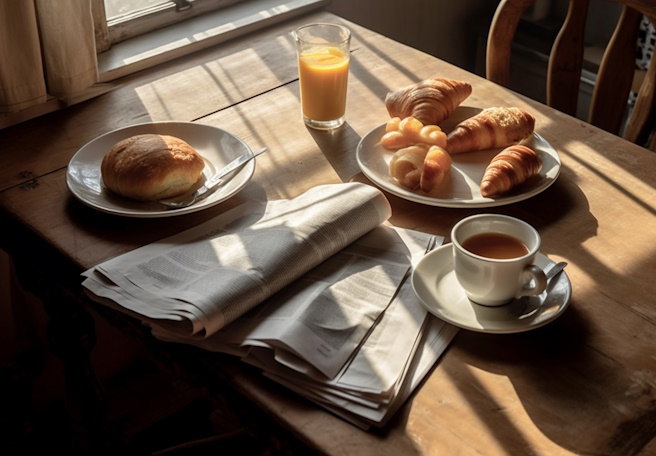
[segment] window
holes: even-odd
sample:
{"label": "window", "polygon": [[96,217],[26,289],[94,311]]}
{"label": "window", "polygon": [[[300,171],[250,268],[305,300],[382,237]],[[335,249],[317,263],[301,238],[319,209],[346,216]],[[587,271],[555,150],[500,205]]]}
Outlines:
{"label": "window", "polygon": [[262,27],[320,8],[328,4],[327,0],[139,0],[91,0],[94,18],[96,49],[98,56],[99,83],[110,82],[122,77],[171,59],[212,46]]}
{"label": "window", "polygon": [[246,0],[93,0],[94,19],[96,30],[96,42],[97,52],[105,51],[113,45],[134,37],[216,10]]}
{"label": "window", "polygon": [[330,0],[88,0],[91,2],[97,55],[98,75],[97,84],[64,100],[50,96],[46,102],[17,111],[0,115],[0,130],[7,127],[91,98],[111,90],[115,80],[181,56],[210,47],[261,28],[326,6]]}

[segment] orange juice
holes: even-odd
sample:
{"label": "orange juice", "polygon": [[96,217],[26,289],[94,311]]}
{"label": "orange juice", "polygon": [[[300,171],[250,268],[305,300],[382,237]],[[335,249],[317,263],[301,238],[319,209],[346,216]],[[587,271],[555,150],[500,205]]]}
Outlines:
{"label": "orange juice", "polygon": [[299,58],[299,74],[302,110],[305,117],[315,121],[329,121],[341,118],[345,113],[349,60],[349,55],[332,46],[323,49],[300,53]]}

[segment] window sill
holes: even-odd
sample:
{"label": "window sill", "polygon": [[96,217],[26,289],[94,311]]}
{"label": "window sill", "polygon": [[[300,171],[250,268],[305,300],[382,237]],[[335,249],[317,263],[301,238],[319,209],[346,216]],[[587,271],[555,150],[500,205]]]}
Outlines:
{"label": "window sill", "polygon": [[172,59],[195,52],[276,23],[324,6],[330,2],[326,0],[252,0],[235,4],[227,8],[202,15],[163,29],[143,35],[115,45],[109,50],[98,55],[99,83],[108,82]]}

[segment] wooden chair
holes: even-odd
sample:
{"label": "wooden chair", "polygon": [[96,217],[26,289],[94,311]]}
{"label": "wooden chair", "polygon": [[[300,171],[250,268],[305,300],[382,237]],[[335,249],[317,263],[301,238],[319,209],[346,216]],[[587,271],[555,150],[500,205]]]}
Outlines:
{"label": "wooden chair", "polygon": [[[639,25],[643,14],[656,26],[656,0],[612,0],[623,5],[622,13],[611,39],[604,53],[593,92],[588,122],[616,135],[620,132],[627,109],[627,102],[635,74],[635,56]],[[547,105],[575,116],[583,61],[584,42],[583,35],[590,0],[570,0],[566,19],[556,38],[550,53],[547,78]],[[494,15],[488,37],[486,56],[486,78],[507,87],[509,81],[511,45],[521,17],[536,0],[501,0]],[[627,123],[624,135],[626,139],[641,145],[646,145],[656,125],[656,62],[652,61],[640,87],[634,109]],[[647,147],[656,152],[656,134]]]}

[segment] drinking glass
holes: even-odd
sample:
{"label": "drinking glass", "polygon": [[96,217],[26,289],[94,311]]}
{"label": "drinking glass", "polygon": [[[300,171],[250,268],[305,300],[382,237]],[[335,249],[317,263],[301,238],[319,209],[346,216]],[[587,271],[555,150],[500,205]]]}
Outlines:
{"label": "drinking glass", "polygon": [[351,34],[347,28],[341,25],[325,23],[317,23],[301,26],[293,32],[297,47],[302,114],[305,124],[311,128],[326,130],[339,127],[344,123],[345,117]]}

